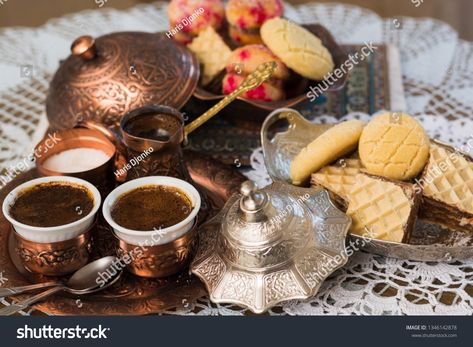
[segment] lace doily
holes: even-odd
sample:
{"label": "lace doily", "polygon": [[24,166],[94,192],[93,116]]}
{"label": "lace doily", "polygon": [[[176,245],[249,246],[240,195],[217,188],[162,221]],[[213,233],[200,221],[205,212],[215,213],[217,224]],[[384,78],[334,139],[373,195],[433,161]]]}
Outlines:
{"label": "lace doily", "polygon": [[[350,5],[310,3],[295,7],[286,4],[286,16],[297,22],[318,22],[327,27],[341,44],[357,44],[369,41],[394,44],[400,48],[404,87],[408,112],[417,116],[431,136],[459,146],[465,143],[473,134],[473,43],[459,40],[456,32],[447,24],[430,18],[418,19],[403,17],[383,19],[371,11]],[[114,31],[158,31],[167,29],[166,2],[157,2],[138,6],[125,11],[104,8],[87,11],[52,20],[37,29],[9,28],[0,30],[0,70],[2,78],[0,90],[0,170],[21,161],[43,133],[47,126],[44,110],[44,102],[50,78],[58,66],[59,60],[68,56],[70,43],[79,35],[86,34],[97,36]],[[273,315],[286,314],[473,314],[473,261],[461,263],[427,263],[397,260],[359,252],[351,256],[348,264],[328,278],[316,296],[306,301],[291,301],[268,312]],[[167,313],[172,314],[229,315],[246,313],[245,309],[229,305],[215,305],[205,299],[184,311]],[[263,187],[270,182],[265,170],[260,149],[255,149],[252,158],[252,167],[244,173]],[[367,114],[350,114],[344,118],[369,119]],[[321,117],[317,121],[335,121],[329,117]]]}

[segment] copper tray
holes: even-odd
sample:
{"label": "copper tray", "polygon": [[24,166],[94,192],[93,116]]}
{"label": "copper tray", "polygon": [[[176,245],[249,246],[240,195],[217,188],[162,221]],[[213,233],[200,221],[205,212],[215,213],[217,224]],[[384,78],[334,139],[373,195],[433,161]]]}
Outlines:
{"label": "copper tray", "polygon": [[[48,314],[59,315],[142,315],[162,312],[166,310],[188,308],[200,298],[206,295],[206,290],[199,280],[187,272],[164,279],[149,279],[139,278],[125,272],[120,281],[106,291],[92,295],[79,297],[65,294],[60,294],[40,303],[36,304],[33,308]],[[209,216],[213,216],[220,210],[227,199],[240,188],[240,184],[246,179],[236,169],[217,162],[209,157],[190,151],[186,151],[185,156],[190,174],[198,186],[200,191],[208,197],[211,206]],[[28,273],[20,264],[12,251],[15,242],[10,232],[10,225],[1,213],[0,224],[0,269],[4,278],[8,279],[5,285],[11,287],[52,280],[43,276]],[[105,223],[99,220],[98,227],[97,247],[96,257],[108,254],[113,254],[114,250],[112,241],[113,237]],[[38,171],[34,169],[19,176],[0,191],[1,202],[13,188],[26,181],[39,176]],[[22,300],[25,296],[17,295],[13,300]]]}

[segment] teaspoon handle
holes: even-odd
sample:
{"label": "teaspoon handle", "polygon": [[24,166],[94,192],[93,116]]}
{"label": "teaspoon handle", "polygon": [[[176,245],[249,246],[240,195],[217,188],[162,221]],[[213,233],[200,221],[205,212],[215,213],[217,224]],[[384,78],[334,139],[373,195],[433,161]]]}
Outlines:
{"label": "teaspoon handle", "polygon": [[256,70],[247,76],[244,80],[233,92],[226,96],[203,114],[189,124],[185,126],[185,139],[193,131],[213,117],[221,110],[245,92],[255,88],[271,77],[277,66],[276,62],[270,61],[259,65]]}
{"label": "teaspoon handle", "polygon": [[7,297],[13,295],[19,294],[30,291],[38,289],[51,287],[60,285],[60,283],[56,282],[44,282],[46,283],[41,283],[37,284],[22,286],[6,288],[0,288],[0,298]]}
{"label": "teaspoon handle", "polygon": [[36,295],[24,300],[6,307],[0,309],[0,316],[5,316],[14,314],[20,311],[25,309],[35,303],[45,298],[58,292],[63,290],[65,288],[62,286],[56,286],[58,287],[51,288]]}

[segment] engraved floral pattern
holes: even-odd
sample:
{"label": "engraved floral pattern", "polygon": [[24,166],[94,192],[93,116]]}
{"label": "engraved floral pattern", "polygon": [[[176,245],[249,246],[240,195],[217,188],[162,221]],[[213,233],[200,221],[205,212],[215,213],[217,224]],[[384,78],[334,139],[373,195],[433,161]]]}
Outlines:
{"label": "engraved floral pattern", "polygon": [[[183,47],[177,46],[163,34],[137,33],[108,34],[96,39],[97,57],[89,61],[83,61],[81,57],[71,56],[62,63],[52,81],[47,102],[47,112],[51,127],[59,129],[74,126],[78,119],[86,120],[90,119],[103,123],[108,126],[117,126],[120,117],[132,109],[151,104],[166,104],[180,108],[189,96],[183,92],[196,85],[198,76],[195,66],[195,59],[186,52]],[[157,50],[168,54],[156,54]],[[68,100],[67,106],[63,101]]]}
{"label": "engraved floral pattern", "polygon": [[[137,270],[162,271],[180,264],[182,265],[189,261],[196,248],[197,243],[197,239],[195,238],[183,246],[156,254],[149,254],[143,253],[136,257],[130,265]],[[126,252],[119,247],[118,253],[122,257]]]}
{"label": "engraved floral pattern", "polygon": [[267,305],[296,296],[304,296],[307,294],[301,287],[295,277],[293,273],[289,270],[285,270],[283,271],[275,272],[264,276],[263,278],[265,289],[265,301]]}
{"label": "engraved floral pattern", "polygon": [[218,230],[217,225],[219,225],[220,218],[215,217],[212,221],[202,225],[199,231],[199,246],[193,262],[198,262],[203,256],[213,250],[215,245],[215,241],[217,238],[217,234]]}
{"label": "engraved floral pattern", "polygon": [[218,255],[212,255],[192,271],[206,282],[207,287],[210,292],[214,290],[218,285],[226,269],[226,265],[220,258]]}
{"label": "engraved floral pattern", "polygon": [[[335,265],[335,267],[331,267],[330,263],[333,258],[315,249],[308,252],[302,257],[296,260],[295,265],[296,269],[303,278],[310,288],[315,288],[320,285],[325,278],[330,274],[330,270],[337,267],[341,266],[344,262],[342,261]],[[311,271],[313,269],[320,269],[317,272]]]}
{"label": "engraved floral pattern", "polygon": [[221,285],[223,288],[221,298],[239,301],[251,306],[254,305],[255,299],[256,276],[246,273],[234,271],[225,276],[225,281]]}
{"label": "engraved floral pattern", "polygon": [[82,259],[87,259],[91,250],[91,242],[89,241],[80,245],[80,247],[71,247],[63,250],[45,251],[36,251],[30,248],[23,247],[15,248],[15,250],[25,265],[31,264],[41,268],[52,268],[50,270],[63,268],[68,265]]}

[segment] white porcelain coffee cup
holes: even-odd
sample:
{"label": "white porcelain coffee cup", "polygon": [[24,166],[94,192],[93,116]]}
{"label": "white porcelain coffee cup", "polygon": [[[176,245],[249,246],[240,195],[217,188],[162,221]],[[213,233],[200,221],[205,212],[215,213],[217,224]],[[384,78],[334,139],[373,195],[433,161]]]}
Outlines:
{"label": "white porcelain coffee cup", "polygon": [[[112,191],[105,200],[103,206],[103,215],[108,224],[112,227],[117,237],[125,242],[129,244],[140,246],[153,246],[165,244],[173,241],[179,238],[192,229],[195,220],[201,206],[201,198],[197,190],[189,183],[180,179],[166,176],[150,176],[131,180],[121,185]],[[111,215],[111,211],[114,205],[122,195],[138,188],[152,185],[158,185],[176,188],[183,192],[190,200],[192,205],[192,209],[189,215],[179,223],[159,230],[141,231],[129,229],[121,226],[114,221]]]}
{"label": "white porcelain coffee cup", "polygon": [[[20,185],[10,192],[3,201],[2,210],[5,217],[13,226],[16,232],[22,237],[27,240],[40,243],[49,243],[65,241],[76,237],[87,231],[94,222],[96,214],[101,204],[101,197],[97,188],[87,181],[78,178],[67,176],[48,176],[31,180]],[[10,211],[19,193],[36,185],[51,182],[64,182],[85,187],[93,196],[93,207],[91,211],[80,219],[71,223],[63,225],[51,227],[40,227],[32,226],[19,222],[12,217]]]}

